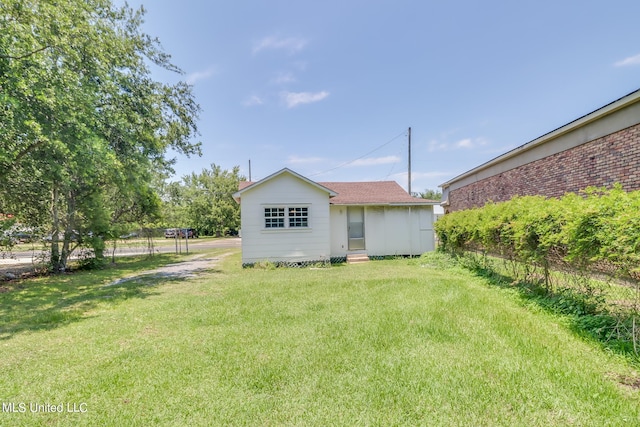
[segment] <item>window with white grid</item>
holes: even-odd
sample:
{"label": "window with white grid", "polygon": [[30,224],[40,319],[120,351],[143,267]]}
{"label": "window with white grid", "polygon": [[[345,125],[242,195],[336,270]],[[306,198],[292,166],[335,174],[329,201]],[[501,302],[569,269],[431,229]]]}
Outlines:
{"label": "window with white grid", "polygon": [[269,208],[265,208],[264,212],[265,222],[265,228],[285,228],[285,207],[277,207],[273,208],[271,207]]}
{"label": "window with white grid", "polygon": [[289,227],[293,228],[294,227],[308,227],[308,207],[289,207],[288,209]]}

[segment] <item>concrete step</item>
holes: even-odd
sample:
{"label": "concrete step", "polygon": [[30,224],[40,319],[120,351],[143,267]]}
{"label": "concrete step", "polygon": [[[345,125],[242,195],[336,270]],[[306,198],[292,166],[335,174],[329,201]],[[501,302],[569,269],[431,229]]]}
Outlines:
{"label": "concrete step", "polygon": [[360,254],[348,254],[347,257],[347,262],[348,264],[352,264],[368,262],[370,260],[367,254],[362,253]]}

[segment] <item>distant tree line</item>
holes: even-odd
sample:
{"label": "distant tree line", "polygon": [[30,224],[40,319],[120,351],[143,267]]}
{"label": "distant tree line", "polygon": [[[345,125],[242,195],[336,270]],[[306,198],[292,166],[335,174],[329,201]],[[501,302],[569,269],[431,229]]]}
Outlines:
{"label": "distant tree line", "polygon": [[417,193],[417,196],[426,199],[440,201],[442,197],[442,193],[440,191],[432,189],[427,189],[423,192],[421,192]]}

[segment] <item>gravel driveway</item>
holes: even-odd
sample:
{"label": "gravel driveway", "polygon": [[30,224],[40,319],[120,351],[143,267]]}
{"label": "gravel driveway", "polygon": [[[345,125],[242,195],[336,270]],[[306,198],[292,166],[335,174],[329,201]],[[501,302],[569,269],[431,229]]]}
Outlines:
{"label": "gravel driveway", "polygon": [[219,261],[231,253],[226,253],[213,257],[203,254],[197,255],[187,261],[171,264],[152,270],[144,271],[131,276],[122,278],[104,286],[115,286],[130,281],[136,281],[141,279],[145,280],[150,278],[185,279],[191,278],[196,276],[204,271],[208,270],[215,266]]}
{"label": "gravel driveway", "polygon": [[[12,258],[4,258],[0,257],[0,281],[12,279],[37,272],[43,266],[34,261],[36,256],[42,253],[38,251],[23,251],[14,253]],[[217,248],[229,248],[240,247],[241,241],[239,238],[226,238],[207,241],[196,241],[188,244],[192,250],[197,250]],[[139,255],[147,253],[147,249],[143,244],[138,248],[121,248],[117,254],[119,256]],[[176,251],[172,245],[156,247],[155,252],[160,253]],[[195,263],[193,268],[196,269],[203,265],[204,261]],[[201,255],[191,259],[199,258],[205,255]],[[181,251],[185,251],[185,247],[182,247]],[[105,256],[110,256],[106,251]]]}

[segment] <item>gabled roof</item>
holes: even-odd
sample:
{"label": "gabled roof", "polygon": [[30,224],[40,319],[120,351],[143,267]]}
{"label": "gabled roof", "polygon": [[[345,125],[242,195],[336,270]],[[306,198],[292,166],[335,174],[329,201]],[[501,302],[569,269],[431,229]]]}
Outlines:
{"label": "gabled roof", "polygon": [[287,168],[285,168],[259,181],[255,182],[243,181],[239,182],[239,191],[233,195],[234,199],[239,202],[243,193],[259,186],[263,183],[285,173],[290,174],[300,179],[317,188],[327,192],[330,198],[329,203],[335,205],[436,205],[440,203],[439,201],[424,199],[410,196],[396,181],[389,181],[351,182],[315,182]]}
{"label": "gabled roof", "polygon": [[338,195],[330,199],[330,204],[337,205],[432,205],[439,204],[439,202],[410,196],[396,181],[371,181],[369,182],[320,182],[319,184],[334,191]]}
{"label": "gabled roof", "polygon": [[252,182],[242,181],[239,184],[239,191],[233,194],[234,199],[238,202],[241,198],[242,193],[243,193],[259,186],[266,182],[271,180],[283,174],[289,174],[319,189],[328,193],[329,197],[333,197],[338,195],[330,189],[323,186],[291,170],[287,168],[284,168],[266,177],[261,180],[256,182]]}

